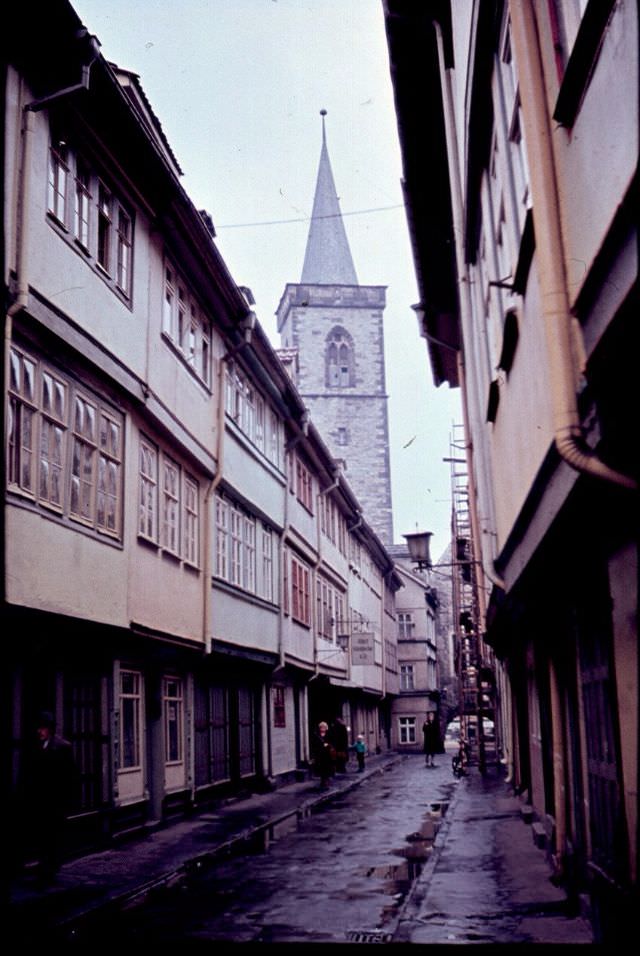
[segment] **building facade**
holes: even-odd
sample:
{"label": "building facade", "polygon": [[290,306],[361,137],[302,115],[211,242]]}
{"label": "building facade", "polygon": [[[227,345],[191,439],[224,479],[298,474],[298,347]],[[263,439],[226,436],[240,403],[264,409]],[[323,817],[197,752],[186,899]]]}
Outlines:
{"label": "building facade", "polygon": [[398,631],[398,653],[399,693],[393,707],[394,748],[401,752],[420,752],[423,748],[422,728],[427,712],[432,711],[436,713],[442,736],[446,727],[446,711],[441,706],[441,686],[438,665],[440,659],[437,646],[438,604],[437,592],[429,584],[429,571],[418,570],[413,566],[405,546],[395,545],[391,550],[396,562],[396,568],[403,585],[396,595],[396,612]]}
{"label": "building facade", "polygon": [[[9,742],[7,764],[18,840],[21,808],[28,805],[29,781],[23,773],[39,710],[50,710],[72,745],[80,776],[67,850],[78,853],[122,833],[163,823],[228,795],[276,785],[309,770],[309,723],[343,713],[355,734],[366,726],[370,748],[390,747],[389,702],[397,690],[394,595],[399,586],[393,563],[310,416],[300,394],[253,313],[250,293],[236,285],[217,249],[211,216],[195,208],[180,184],[180,169],[137,76],[110,64],[67,0],[21,8],[11,22],[3,100],[5,139],[5,444],[3,622],[7,653],[3,675],[3,733]],[[354,656],[354,634],[366,636]]]}
{"label": "building facade", "polygon": [[[495,654],[503,753],[509,781],[532,807],[557,878],[589,909],[598,941],[623,941],[631,930],[637,889],[638,664],[637,649],[637,460],[633,338],[637,311],[638,8],[625,0],[566,2],[436,2],[415,6],[402,0],[383,0],[410,226],[421,299],[417,310],[435,381],[461,386],[465,416],[473,556],[489,599],[480,617],[481,639]],[[425,139],[429,144],[429,166],[423,165]]]}

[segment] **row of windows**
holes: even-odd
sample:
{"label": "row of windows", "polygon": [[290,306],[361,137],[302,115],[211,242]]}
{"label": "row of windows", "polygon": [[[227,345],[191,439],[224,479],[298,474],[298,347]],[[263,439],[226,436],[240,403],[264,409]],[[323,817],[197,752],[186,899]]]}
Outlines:
{"label": "row of windows", "polygon": [[[216,576],[250,593],[256,594],[268,601],[274,602],[274,570],[273,531],[234,503],[221,495],[217,495],[215,501],[215,515],[216,537],[215,568]],[[260,550],[258,556],[257,546]]]}
{"label": "row of windows", "polygon": [[165,266],[165,278],[162,323],[163,333],[171,342],[192,372],[207,386],[211,386],[211,325],[173,266],[169,262]]}
{"label": "row of windows", "polygon": [[348,623],[346,619],[344,593],[340,591],[323,579],[318,576],[316,587],[316,627],[318,635],[331,642],[335,642],[336,636],[348,632]]}
{"label": "row of windows", "polygon": [[343,515],[337,507],[334,501],[328,495],[322,494],[318,496],[318,504],[320,527],[321,531],[338,549],[341,554],[346,557],[348,553],[348,541],[347,522]]}
{"label": "row of windows", "polygon": [[313,478],[310,470],[298,456],[290,452],[287,457],[287,461],[289,477],[289,488],[291,493],[296,495],[297,499],[309,513],[313,514]]}
{"label": "row of windows", "polygon": [[235,364],[229,363],[225,370],[225,409],[227,414],[248,439],[257,447],[262,454],[277,467],[281,469],[281,442],[280,425],[278,417]]}
{"label": "row of windows", "polygon": [[[143,712],[143,676],[138,670],[121,670],[120,675],[119,700],[120,715],[119,728],[119,769],[130,770],[140,769],[142,764]],[[178,763],[184,761],[184,702],[183,679],[172,676],[164,676],[162,686],[162,702],[165,764]]]}
{"label": "row of windows", "polygon": [[[115,192],[66,142],[60,135],[53,137],[50,149],[47,196],[48,216],[74,243],[105,278],[129,301],[132,296],[132,271],[134,235],[133,218]],[[162,330],[193,373],[207,386],[211,386],[211,325],[173,266],[168,262],[165,267]]]}
{"label": "row of windows", "polygon": [[189,475],[167,454],[159,452],[158,448],[146,438],[141,436],[139,450],[139,480],[138,533],[140,537],[158,545],[168,552],[194,566],[199,565],[199,487],[197,481]]}
{"label": "row of windows", "polygon": [[[122,540],[124,418],[79,385],[17,347],[12,347],[10,355],[8,454],[8,487],[50,511],[117,540]],[[138,535],[195,566],[199,564],[199,486],[196,480],[146,438],[141,437],[139,451],[139,482]]]}
{"label": "row of windows", "polygon": [[102,177],[97,174],[85,160],[72,149],[61,135],[54,135],[50,148],[47,193],[47,209],[49,217],[72,238],[75,244],[100,272],[127,299],[131,298],[133,243],[133,218],[121,200]]}
{"label": "row of windows", "polygon": [[16,347],[11,347],[10,359],[8,450],[8,485],[41,506],[109,536],[121,538],[123,426],[123,418],[84,389]]}

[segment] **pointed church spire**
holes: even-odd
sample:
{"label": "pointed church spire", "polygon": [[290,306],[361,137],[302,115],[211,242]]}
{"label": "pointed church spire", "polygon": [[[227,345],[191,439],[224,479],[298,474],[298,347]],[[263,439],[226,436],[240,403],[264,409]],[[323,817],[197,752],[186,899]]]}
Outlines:
{"label": "pointed church spire", "polygon": [[322,121],[322,144],[311,223],[309,230],[301,280],[302,284],[319,284],[330,285],[335,284],[358,285],[357,278],[343,222],[326,144],[325,120],[326,110],[321,111]]}

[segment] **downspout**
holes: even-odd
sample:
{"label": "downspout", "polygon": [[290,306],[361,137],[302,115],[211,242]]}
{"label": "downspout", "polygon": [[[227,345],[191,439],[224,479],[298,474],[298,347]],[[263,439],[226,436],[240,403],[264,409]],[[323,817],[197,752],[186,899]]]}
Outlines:
{"label": "downspout", "polygon": [[577,363],[583,352],[581,329],[577,320],[571,316],[562,242],[558,190],[552,145],[550,121],[546,104],[544,75],[538,33],[532,4],[521,0],[508,0],[515,60],[518,68],[520,97],[529,163],[534,222],[537,237],[536,252],[539,262],[541,296],[547,346],[556,447],[562,458],[573,468],[622,487],[634,490],[638,488],[636,480],[609,467],[586,444],[579,416],[576,391]]}
{"label": "downspout", "polygon": [[566,775],[564,756],[564,727],[562,717],[562,708],[559,684],[554,660],[549,659],[549,668],[550,702],[551,708],[554,806],[555,822],[555,847],[552,856],[555,877],[560,879],[563,875],[566,852],[566,804],[564,783]]}
{"label": "downspout", "polygon": [[205,495],[204,506],[205,548],[203,576],[203,642],[206,656],[211,655],[212,641],[211,625],[212,615],[212,557],[213,535],[211,530],[212,506],[216,491],[222,479],[224,471],[225,429],[225,373],[229,360],[241,350],[251,343],[252,335],[256,322],[255,313],[249,311],[241,321],[240,326],[243,332],[243,340],[237,345],[225,352],[219,360],[218,375],[218,396],[216,450],[216,474],[210,482]]}
{"label": "downspout", "polygon": [[[445,63],[443,38],[440,24],[434,21],[443,91],[445,132],[449,155],[449,166],[451,178],[452,209],[454,233],[458,238],[464,234],[462,188],[459,169],[459,155],[451,81],[451,71],[447,69]],[[457,353],[457,367],[462,395],[462,407],[468,464],[470,510],[473,538],[476,543],[477,553],[482,571],[491,582],[502,590],[506,590],[504,580],[495,571],[485,566],[476,505],[476,493],[473,460],[473,447],[470,441],[467,383],[462,351],[444,343],[436,341],[439,346],[448,348]],[[457,240],[454,244],[455,249],[459,291],[459,302],[462,319],[466,323],[471,315],[469,284],[462,242]],[[484,594],[482,594],[482,622],[485,618]]]}

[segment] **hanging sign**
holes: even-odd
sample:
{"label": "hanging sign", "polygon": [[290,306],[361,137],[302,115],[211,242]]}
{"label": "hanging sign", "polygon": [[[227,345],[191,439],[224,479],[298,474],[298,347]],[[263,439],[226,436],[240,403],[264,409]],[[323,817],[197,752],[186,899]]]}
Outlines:
{"label": "hanging sign", "polygon": [[353,664],[368,665],[372,665],[375,663],[374,656],[374,634],[371,632],[352,633],[351,642],[352,646],[351,651],[351,659]]}

